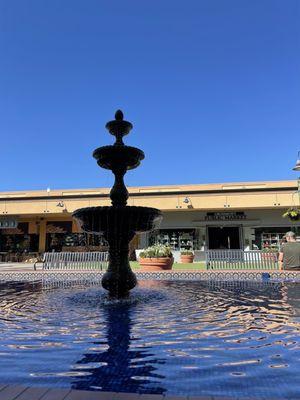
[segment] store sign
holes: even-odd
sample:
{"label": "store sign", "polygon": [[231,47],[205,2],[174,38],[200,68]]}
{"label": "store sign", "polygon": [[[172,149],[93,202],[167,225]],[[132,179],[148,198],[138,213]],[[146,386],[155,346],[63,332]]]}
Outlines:
{"label": "store sign", "polygon": [[208,221],[225,221],[240,220],[244,220],[247,218],[244,212],[210,212],[206,214],[205,220]]}
{"label": "store sign", "polygon": [[0,229],[6,229],[17,228],[18,224],[17,220],[13,219],[0,219]]}

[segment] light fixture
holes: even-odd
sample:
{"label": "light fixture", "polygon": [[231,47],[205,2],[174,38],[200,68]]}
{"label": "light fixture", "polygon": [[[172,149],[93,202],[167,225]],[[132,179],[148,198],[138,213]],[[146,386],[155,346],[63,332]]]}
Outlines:
{"label": "light fixture", "polygon": [[61,201],[55,206],[60,207],[64,207],[64,203],[65,202]]}
{"label": "light fixture", "polygon": [[190,200],[188,197],[184,197],[186,198],[182,201],[187,204],[191,201]]}
{"label": "light fixture", "polygon": [[300,171],[300,151],[298,151],[298,156],[295,167],[292,169],[295,171]]}

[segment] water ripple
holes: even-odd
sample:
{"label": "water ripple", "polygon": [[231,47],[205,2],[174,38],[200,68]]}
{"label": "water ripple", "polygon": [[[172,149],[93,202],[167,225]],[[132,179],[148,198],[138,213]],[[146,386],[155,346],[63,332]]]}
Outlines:
{"label": "water ripple", "polygon": [[2,285],[0,295],[0,382],[67,387],[95,390],[182,395],[207,395],[261,398],[267,396],[280,399],[300,398],[300,384],[298,369],[300,354],[300,304],[299,285],[292,283],[264,283],[172,282],[149,281],[141,283],[132,293],[131,298],[121,301],[110,301],[102,288],[81,286],[61,289],[43,289],[41,285],[14,283]]}

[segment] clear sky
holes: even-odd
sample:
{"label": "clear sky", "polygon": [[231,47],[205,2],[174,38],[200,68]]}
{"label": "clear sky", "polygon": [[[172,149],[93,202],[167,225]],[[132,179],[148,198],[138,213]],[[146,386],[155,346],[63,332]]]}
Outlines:
{"label": "clear sky", "polygon": [[264,180],[296,179],[298,174],[292,171],[300,144],[300,0],[11,0],[0,0],[0,133],[1,137],[0,178],[0,191],[12,190],[99,187],[111,185],[112,177],[109,171],[99,169],[91,154],[96,147],[112,143],[112,139],[103,126],[112,118],[116,109],[121,108],[126,118],[134,124],[134,129],[125,141],[144,150],[146,157],[139,169],[127,172],[126,183],[130,186]]}

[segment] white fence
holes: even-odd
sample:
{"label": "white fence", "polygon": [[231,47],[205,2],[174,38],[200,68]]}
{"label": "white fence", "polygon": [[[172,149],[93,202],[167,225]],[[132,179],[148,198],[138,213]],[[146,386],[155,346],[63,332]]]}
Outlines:
{"label": "white fence", "polygon": [[108,252],[62,252],[58,253],[52,252],[46,252],[42,262],[44,270],[50,270],[54,269],[65,270],[102,270],[107,268],[108,262]]}
{"label": "white fence", "polygon": [[205,252],[206,258],[206,263],[207,269],[244,269],[263,270],[267,270],[278,269],[278,258],[277,253],[271,252],[267,252],[256,250],[252,251],[234,250],[208,250]]}

